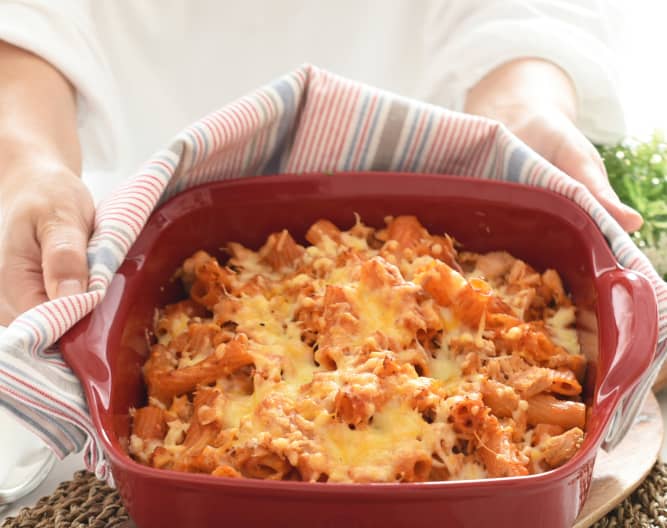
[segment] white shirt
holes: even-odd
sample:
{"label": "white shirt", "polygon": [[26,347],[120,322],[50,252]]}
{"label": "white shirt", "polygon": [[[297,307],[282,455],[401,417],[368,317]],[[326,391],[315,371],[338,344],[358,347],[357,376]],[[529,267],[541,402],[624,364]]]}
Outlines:
{"label": "white shirt", "polygon": [[340,0],[327,2],[307,0],[0,0],[0,38],[45,57],[69,78],[78,91],[81,139],[84,155],[84,179],[99,200],[187,124],[306,62],[359,81],[456,110],[462,110],[467,90],[492,69],[513,58],[528,56],[545,58],[561,66],[574,81],[579,101],[579,126],[593,141],[611,141],[622,135],[624,123],[615,82],[614,56],[610,49],[610,6],[594,0]]}

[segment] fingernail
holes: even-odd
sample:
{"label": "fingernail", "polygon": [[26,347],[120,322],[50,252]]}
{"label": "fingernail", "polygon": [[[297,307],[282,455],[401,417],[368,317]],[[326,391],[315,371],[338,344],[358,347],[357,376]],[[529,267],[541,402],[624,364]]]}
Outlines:
{"label": "fingernail", "polygon": [[626,204],[621,202],[620,207],[627,213],[637,217],[641,218],[641,216],[637,210]]}
{"label": "fingernail", "polygon": [[627,223],[626,228],[629,232],[633,232],[638,230],[642,227],[643,223],[643,219],[641,215],[634,209],[626,204],[622,204],[622,208],[624,212],[627,216]]}
{"label": "fingernail", "polygon": [[71,279],[67,279],[59,282],[56,289],[56,293],[57,297],[61,297],[78,294],[84,292],[81,282],[77,280]]}
{"label": "fingernail", "polygon": [[[639,230],[643,224],[643,219],[639,212],[621,201],[615,193],[611,190],[605,190],[600,193],[600,200],[603,206],[608,209],[627,232],[633,232]],[[615,209],[618,213],[613,213]]]}

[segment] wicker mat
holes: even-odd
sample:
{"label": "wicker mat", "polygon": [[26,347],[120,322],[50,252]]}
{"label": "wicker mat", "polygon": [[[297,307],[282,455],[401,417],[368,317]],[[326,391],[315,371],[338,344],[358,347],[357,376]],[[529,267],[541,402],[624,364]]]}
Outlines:
{"label": "wicker mat", "polygon": [[[120,501],[117,491],[111,489],[85,470],[75,473],[73,480],[62,483],[52,495],[39,500],[36,506],[22,509],[16,517],[6,518],[0,528],[129,528],[133,526],[124,507]],[[593,525],[593,528],[667,528],[667,464],[657,463],[647,478],[633,494],[622,502],[617,508]]]}

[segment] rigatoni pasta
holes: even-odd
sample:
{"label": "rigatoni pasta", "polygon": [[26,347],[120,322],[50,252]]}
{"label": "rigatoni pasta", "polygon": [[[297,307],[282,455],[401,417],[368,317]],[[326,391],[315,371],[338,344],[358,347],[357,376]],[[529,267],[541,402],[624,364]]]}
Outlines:
{"label": "rigatoni pasta", "polygon": [[581,395],[585,364],[576,336],[575,309],[554,269],[541,273],[505,252],[459,253],[450,236],[430,234],[415,216],[387,217],[385,229],[374,229],[358,221],[345,232],[326,219],[317,221],[307,232],[308,247],[300,244],[285,230],[270,235],[257,252],[233,242],[227,244],[228,260],[222,263],[201,250],[188,258],[177,272],[188,298],[157,310],[153,329],[154,339],[144,372],[148,396],[147,405],[133,411],[133,427],[129,450],[137,461],[159,468],[207,473],[217,476],[322,482],[406,482],[518,476],[542,472],[560,466],[572,457],[583,442],[586,411]]}

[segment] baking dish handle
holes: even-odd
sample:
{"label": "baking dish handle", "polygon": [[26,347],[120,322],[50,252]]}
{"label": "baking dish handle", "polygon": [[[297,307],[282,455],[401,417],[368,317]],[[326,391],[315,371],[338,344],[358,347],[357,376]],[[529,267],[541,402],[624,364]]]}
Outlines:
{"label": "baking dish handle", "polygon": [[601,447],[609,452],[621,441],[632,424],[648,393],[659,368],[656,355],[657,329],[657,304],[655,292],[650,282],[642,275],[633,271],[616,269],[607,272],[600,277],[600,320],[608,321],[616,323],[600,329],[600,346],[614,350],[608,370],[596,394],[598,405],[609,399],[614,412]]}

